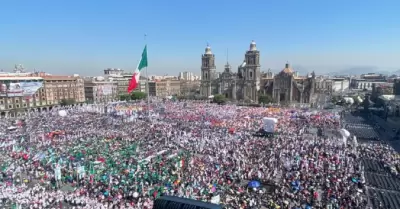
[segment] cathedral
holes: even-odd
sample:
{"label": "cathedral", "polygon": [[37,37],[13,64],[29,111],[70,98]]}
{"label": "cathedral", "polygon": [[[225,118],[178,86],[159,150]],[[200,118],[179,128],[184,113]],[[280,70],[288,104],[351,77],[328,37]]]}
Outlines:
{"label": "cathedral", "polygon": [[275,76],[269,71],[266,73],[261,73],[260,68],[260,52],[257,50],[256,43],[252,41],[248,50],[245,55],[243,63],[239,66],[237,72],[232,72],[231,67],[227,61],[223,73],[217,73],[215,63],[215,55],[213,54],[210,46],[206,47],[205,52],[202,56],[201,75],[201,82],[200,93],[202,96],[209,97],[216,94],[223,94],[227,98],[236,101],[245,101],[258,102],[259,95],[270,95],[274,102],[282,104],[299,103],[314,103],[315,77],[314,71],[311,75],[303,77],[299,76],[291,69],[289,64],[287,63],[282,71]]}

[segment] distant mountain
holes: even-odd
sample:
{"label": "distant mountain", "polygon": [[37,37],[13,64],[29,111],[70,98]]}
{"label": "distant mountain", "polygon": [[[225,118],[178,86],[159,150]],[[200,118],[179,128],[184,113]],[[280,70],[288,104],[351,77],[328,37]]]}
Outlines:
{"label": "distant mountain", "polygon": [[400,76],[400,69],[396,71],[390,73],[391,75],[395,74],[394,75]]}
{"label": "distant mountain", "polygon": [[356,66],[358,67],[354,67],[346,68],[337,72],[332,72],[329,74],[336,75],[359,75],[367,73],[376,73],[379,69],[378,67],[372,66]]}
{"label": "distant mountain", "polygon": [[[395,74],[400,76],[400,69],[392,68],[385,68],[374,66],[311,66],[293,65],[292,68],[295,71],[299,73],[299,75],[305,75],[314,71],[317,75],[324,75],[322,74],[334,76],[343,75],[358,75],[370,73],[374,73],[386,75],[391,75]],[[283,69],[272,69],[273,72],[277,73],[281,71]]]}
{"label": "distant mountain", "polygon": [[294,65],[292,68],[293,70],[299,73],[299,75],[307,75],[305,74],[310,73],[313,71],[308,69],[308,68],[298,65]]}
{"label": "distant mountain", "polygon": [[391,75],[393,74],[400,73],[400,70],[396,71],[392,68],[382,68],[374,66],[357,66],[355,67],[351,67],[343,69],[336,72],[331,72],[328,74],[333,75],[359,75],[363,74],[372,73],[387,75]]}

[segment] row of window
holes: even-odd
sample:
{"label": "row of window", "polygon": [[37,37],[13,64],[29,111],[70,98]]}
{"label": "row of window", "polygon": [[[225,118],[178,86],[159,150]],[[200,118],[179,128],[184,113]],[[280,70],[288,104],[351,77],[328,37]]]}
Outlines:
{"label": "row of window", "polygon": [[[5,107],[8,107],[8,109],[19,108],[24,108],[28,107],[28,104],[24,103],[25,104],[13,104],[15,105],[11,104],[10,104]],[[42,103],[36,102],[38,103],[31,103],[30,102],[29,107],[37,106],[46,105],[46,102],[40,102]],[[49,104],[51,104],[50,102]]]}
{"label": "row of window", "polygon": [[82,79],[78,79],[76,80],[45,80],[45,83],[63,83],[61,82],[68,83],[80,83],[84,81]]}
{"label": "row of window", "polygon": [[[15,98],[14,100],[10,99],[6,100],[0,99],[0,104],[3,104],[7,102],[8,103],[20,103],[20,99]],[[25,99],[21,99],[22,103],[23,103],[27,101],[31,101],[36,100],[36,101],[40,99],[40,97],[25,97]],[[45,97],[42,97],[42,100],[45,100]]]}

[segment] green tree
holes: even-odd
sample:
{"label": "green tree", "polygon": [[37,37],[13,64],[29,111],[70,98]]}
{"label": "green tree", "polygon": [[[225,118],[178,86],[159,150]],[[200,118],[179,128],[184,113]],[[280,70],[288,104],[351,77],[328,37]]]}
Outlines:
{"label": "green tree", "polygon": [[131,95],[127,94],[123,94],[119,95],[119,100],[122,101],[127,101],[131,99]]}
{"label": "green tree", "polygon": [[261,103],[266,104],[273,103],[273,98],[269,95],[260,95],[258,100],[260,104]]}
{"label": "green tree", "polygon": [[216,103],[221,104],[226,102],[226,97],[224,95],[220,94],[216,94],[215,96],[214,94],[213,102]]}
{"label": "green tree", "polygon": [[76,103],[75,99],[63,99],[60,101],[60,105],[63,106],[71,105]]}
{"label": "green tree", "polygon": [[134,100],[141,100],[146,98],[147,96],[147,94],[143,92],[134,91],[136,92],[132,92],[130,96],[131,99]]}

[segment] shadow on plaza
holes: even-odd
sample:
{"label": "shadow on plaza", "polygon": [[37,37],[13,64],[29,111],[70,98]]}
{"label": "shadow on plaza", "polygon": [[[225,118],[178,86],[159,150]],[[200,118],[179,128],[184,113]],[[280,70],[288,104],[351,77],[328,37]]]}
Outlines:
{"label": "shadow on plaza", "polygon": [[[400,208],[400,177],[390,172],[389,168],[385,164],[384,160],[374,157],[366,157],[360,160],[364,169],[367,188],[367,195],[369,200],[369,204],[374,208],[388,208],[392,209],[396,208]],[[396,137],[397,128],[392,126],[378,114],[374,114],[374,112],[355,111],[353,112],[348,112],[343,115],[343,126],[353,135],[355,135],[360,143],[379,143],[389,145],[393,147],[398,153],[400,150],[400,142]]]}

